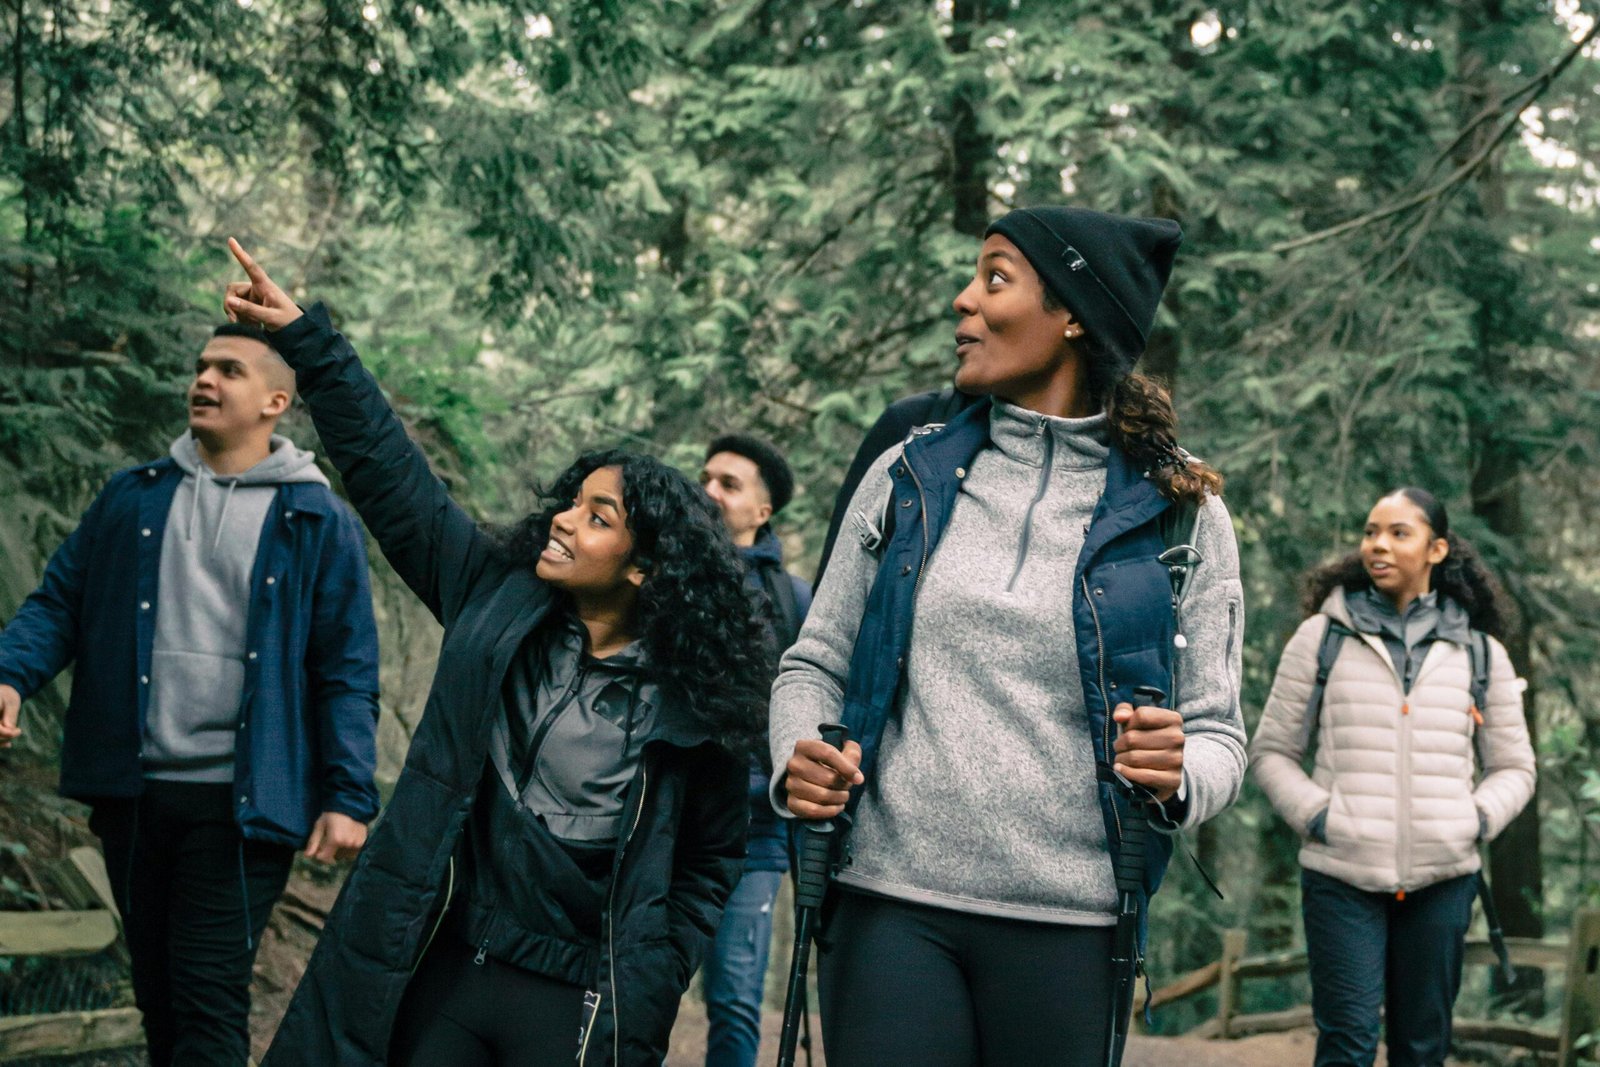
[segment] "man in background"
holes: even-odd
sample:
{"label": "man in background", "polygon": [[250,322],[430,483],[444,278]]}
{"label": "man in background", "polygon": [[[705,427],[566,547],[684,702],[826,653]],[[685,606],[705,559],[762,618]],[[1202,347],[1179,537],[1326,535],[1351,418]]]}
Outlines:
{"label": "man in background", "polygon": [[[753,756],[750,771],[750,821],[745,871],[727,903],[721,925],[703,968],[703,986],[708,1018],[707,1067],[754,1067],[760,1039],[760,1016],[772,931],[772,912],[784,872],[788,870],[787,829],[767,799],[771,769]],[[781,546],[769,522],[790,501],[795,481],[785,459],[771,444],[750,435],[728,434],[713,440],[708,448],[700,479],[707,493],[722,511],[724,522],[747,567],[747,588],[766,603],[780,652],[794,642],[811,601],[811,586],[784,570]]]}
{"label": "man in background", "polygon": [[273,432],[295,393],[294,375],[255,327],[221,325],[199,355],[187,393],[188,427],[165,458],[114,474],[47,565],[41,584],[0,634],[0,748],[20,736],[19,706],[70,664],[76,664],[61,753],[61,793],[89,804],[123,922],[152,1067],[243,1067],[249,1055],[249,987],[257,943],[287,879],[296,848],[325,863],[359,851],[379,804],[374,782],[378,655],[364,544],[355,516],[335,498],[312,456]]}

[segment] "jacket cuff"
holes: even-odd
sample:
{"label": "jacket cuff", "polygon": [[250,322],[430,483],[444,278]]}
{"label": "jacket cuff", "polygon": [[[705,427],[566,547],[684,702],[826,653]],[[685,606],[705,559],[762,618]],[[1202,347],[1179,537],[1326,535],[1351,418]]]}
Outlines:
{"label": "jacket cuff", "polygon": [[787,807],[786,773],[785,768],[779,768],[774,771],[768,787],[768,800],[774,811],[783,819],[793,820],[797,818]]}
{"label": "jacket cuff", "polygon": [[24,702],[30,699],[34,694],[29,688],[22,676],[0,668],[0,684],[9,685],[17,691]]}
{"label": "jacket cuff", "polygon": [[1159,832],[1170,835],[1178,834],[1184,828],[1191,809],[1189,798],[1191,793],[1188,769],[1183,769],[1181,773],[1180,784],[1174,796],[1159,804],[1152,803],[1146,806],[1150,816],[1150,825]]}
{"label": "jacket cuff", "polygon": [[325,305],[319,301],[304,309],[301,316],[279,330],[266,332],[266,338],[273,348],[286,357],[305,346],[306,342],[318,335],[333,331],[331,319]]}
{"label": "jacket cuff", "polygon": [[365,798],[352,798],[348,796],[334,796],[322,803],[322,813],[338,813],[365,824],[372,822],[378,813],[378,806]]}

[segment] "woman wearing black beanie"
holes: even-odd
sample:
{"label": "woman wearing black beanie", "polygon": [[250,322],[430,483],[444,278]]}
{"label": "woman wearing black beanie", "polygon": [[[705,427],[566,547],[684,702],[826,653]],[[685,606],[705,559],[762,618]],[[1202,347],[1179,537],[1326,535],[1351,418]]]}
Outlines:
{"label": "woman wearing black beanie", "polygon": [[[851,857],[832,887],[818,961],[823,1029],[829,1067],[976,1067],[1032,1062],[1103,1067],[1113,1011],[1119,868],[1140,910],[1161,881],[1174,832],[1212,817],[1234,800],[1246,767],[1238,697],[1242,610],[1236,548],[1217,473],[1177,447],[1172,401],[1162,386],[1131,371],[1143,350],[1182,234],[1174,223],[1062,207],[1014,210],[988,228],[972,282],[955,299],[957,388],[986,398],[940,426],[921,427],[878,459],[862,480],[804,630],[783,661],[771,708],[775,807],[802,820],[852,813]],[[852,732],[842,752],[816,738],[818,720],[841,720]],[[1204,560],[1175,574],[1158,557],[1182,542]],[[1137,825],[1156,827],[1137,850]]]}

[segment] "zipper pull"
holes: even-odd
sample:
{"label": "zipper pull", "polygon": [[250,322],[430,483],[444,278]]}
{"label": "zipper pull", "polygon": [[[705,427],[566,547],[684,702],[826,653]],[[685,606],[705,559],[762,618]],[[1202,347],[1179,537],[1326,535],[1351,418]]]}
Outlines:
{"label": "zipper pull", "polygon": [[474,965],[484,965],[486,958],[486,952],[488,943],[488,939],[486,938],[479,946],[473,961]]}
{"label": "zipper pull", "polygon": [[1402,715],[1409,715],[1409,703],[1408,701],[1404,703],[1403,702],[1401,710]]}
{"label": "zipper pull", "polygon": [[1406,890],[1399,890],[1395,895],[1396,902],[1403,902],[1406,898]]}
{"label": "zipper pull", "polygon": [[1485,721],[1483,716],[1475,703],[1470,706],[1470,714],[1477,726],[1482,727]]}

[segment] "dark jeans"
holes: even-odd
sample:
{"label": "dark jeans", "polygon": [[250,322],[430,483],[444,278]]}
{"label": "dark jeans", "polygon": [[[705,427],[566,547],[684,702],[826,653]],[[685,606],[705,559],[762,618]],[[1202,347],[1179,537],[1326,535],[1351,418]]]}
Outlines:
{"label": "dark jeans", "polygon": [[243,1067],[249,1055],[250,982],[257,944],[286,881],[295,851],[289,847],[244,840],[232,813],[232,785],[149,780],[138,799],[103,799],[94,804],[89,826],[101,840],[130,955],[135,1000],[142,1014],[151,1067]]}
{"label": "dark jeans", "polygon": [[839,899],[825,934],[826,947],[819,955],[819,991],[825,1054],[829,1067],[1101,1067],[1112,992],[1110,965],[1113,928],[1061,925],[979,916],[839,890]]}
{"label": "dark jeans", "polygon": [[[389,1054],[391,1067],[568,1067],[576,1061],[585,990],[487,957],[480,963],[474,962],[475,950],[446,931],[440,931],[408,985],[398,1013]],[[601,1058],[609,1060],[609,1048]]]}
{"label": "dark jeans", "polygon": [[1378,1048],[1381,1008],[1385,1021],[1389,1067],[1440,1067],[1450,1047],[1453,1006],[1460,987],[1465,939],[1476,891],[1476,874],[1457,877],[1408,893],[1403,901],[1391,893],[1367,892],[1313,871],[1302,871],[1302,907],[1310,966],[1313,1012],[1318,1031],[1315,1067],[1371,1067]]}
{"label": "dark jeans", "polygon": [[784,875],[778,871],[747,871],[737,884],[726,905],[719,928],[703,968],[703,985],[708,1021],[706,1067],[755,1067],[760,1037],[760,1015],[772,935],[773,907]]}

